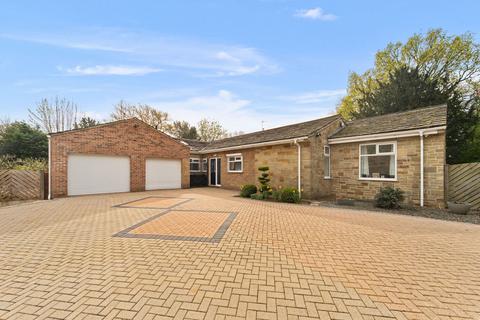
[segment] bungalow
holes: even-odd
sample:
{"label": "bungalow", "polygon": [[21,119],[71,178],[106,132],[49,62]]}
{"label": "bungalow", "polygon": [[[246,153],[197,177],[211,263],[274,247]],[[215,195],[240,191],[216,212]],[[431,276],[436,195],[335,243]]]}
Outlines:
{"label": "bungalow", "polygon": [[318,199],[324,197],[346,198],[371,200],[382,186],[398,187],[405,191],[407,203],[415,205],[441,207],[445,205],[444,186],[446,105],[426,108],[346,122],[338,114],[310,121],[242,135],[206,143],[193,140],[177,140],[157,131],[136,119],[123,120],[90,128],[52,134],[50,140],[51,196],[60,196],[92,193],[134,191],[207,185],[237,190],[242,185],[256,182],[259,166],[269,166],[273,186],[278,188],[290,186],[299,188],[304,198]]}

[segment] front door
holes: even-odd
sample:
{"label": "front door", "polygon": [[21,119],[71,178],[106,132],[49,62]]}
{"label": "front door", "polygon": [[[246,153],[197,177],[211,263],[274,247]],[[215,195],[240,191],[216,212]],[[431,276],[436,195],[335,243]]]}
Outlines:
{"label": "front door", "polygon": [[211,158],[210,161],[210,185],[215,186],[220,186],[221,184],[221,159],[219,158]]}

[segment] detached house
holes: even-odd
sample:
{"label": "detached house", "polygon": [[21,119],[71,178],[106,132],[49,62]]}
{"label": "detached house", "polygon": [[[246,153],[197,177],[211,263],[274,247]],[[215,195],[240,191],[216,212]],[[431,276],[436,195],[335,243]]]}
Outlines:
{"label": "detached house", "polygon": [[[339,199],[354,199],[371,200],[382,186],[396,186],[405,191],[407,203],[437,207],[444,207],[444,185],[446,106],[436,106],[347,122],[337,115],[206,143],[189,140],[179,141],[156,131],[137,119],[119,121],[90,128],[53,134],[50,138],[51,196],[58,196],[105,192],[134,191],[207,185],[231,189],[239,189],[241,185],[256,183],[259,166],[269,166],[273,187],[297,187],[305,198],[316,199],[329,196]],[[101,181],[103,188],[92,186]],[[123,166],[119,164],[119,158],[123,158]],[[114,188],[121,183],[122,189]]]}

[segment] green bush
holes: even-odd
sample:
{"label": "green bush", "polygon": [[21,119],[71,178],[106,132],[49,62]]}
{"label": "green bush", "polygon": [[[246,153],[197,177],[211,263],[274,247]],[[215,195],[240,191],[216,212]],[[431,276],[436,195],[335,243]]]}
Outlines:
{"label": "green bush", "polygon": [[251,194],[250,197],[251,199],[258,200],[264,200],[265,198],[263,193],[254,193],[256,194]]}
{"label": "green bush", "polygon": [[300,201],[300,197],[299,192],[296,188],[285,188],[281,190],[280,199],[282,202],[293,203],[297,203]]}
{"label": "green bush", "polygon": [[259,192],[263,193],[268,197],[271,191],[271,188],[269,184],[270,180],[268,170],[269,172],[269,167],[267,166],[262,166],[257,169],[261,172],[260,177],[258,177],[258,180],[260,184]]}
{"label": "green bush", "polygon": [[274,190],[272,193],[272,199],[276,201],[281,201],[281,190]]}
{"label": "green bush", "polygon": [[386,187],[380,189],[379,193],[375,196],[376,206],[381,208],[392,209],[400,208],[400,204],[404,199],[404,193],[401,189],[397,188],[390,187]]}
{"label": "green bush", "polygon": [[251,184],[248,184],[243,186],[242,185],[240,195],[241,197],[250,198],[252,194],[258,193],[257,192],[257,188],[255,185]]}

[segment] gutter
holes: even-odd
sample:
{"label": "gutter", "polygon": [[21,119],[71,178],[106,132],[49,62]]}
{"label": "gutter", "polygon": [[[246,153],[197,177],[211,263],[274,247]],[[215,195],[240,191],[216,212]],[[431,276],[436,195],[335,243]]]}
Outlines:
{"label": "gutter", "polygon": [[[414,129],[416,130],[411,130],[391,132],[385,133],[365,135],[347,137],[335,138],[329,138],[328,141],[329,144],[336,144],[356,142],[368,141],[388,139],[396,138],[413,137],[418,135],[419,129]],[[435,127],[430,128],[422,129],[425,135],[432,135],[437,134],[441,131],[445,130],[447,126],[441,126]]]}
{"label": "gutter", "polygon": [[51,179],[51,139],[50,133],[48,136],[47,134],[48,140],[48,200],[52,200]]}
{"label": "gutter", "polygon": [[224,151],[237,150],[252,148],[267,146],[286,144],[290,143],[294,143],[295,145],[295,141],[303,141],[308,139],[308,136],[304,136],[302,137],[279,140],[275,140],[273,141],[256,143],[240,145],[236,146],[219,148],[213,149],[201,150],[195,153],[202,154],[206,154],[220,152]]}
{"label": "gutter", "polygon": [[424,132],[423,130],[419,130],[420,142],[420,206],[423,207],[424,205]]}
{"label": "gutter", "polygon": [[297,138],[296,140],[295,138],[294,143],[297,147],[297,176],[298,187],[297,187],[299,194],[300,199],[301,197],[301,157],[301,145],[299,144]]}

